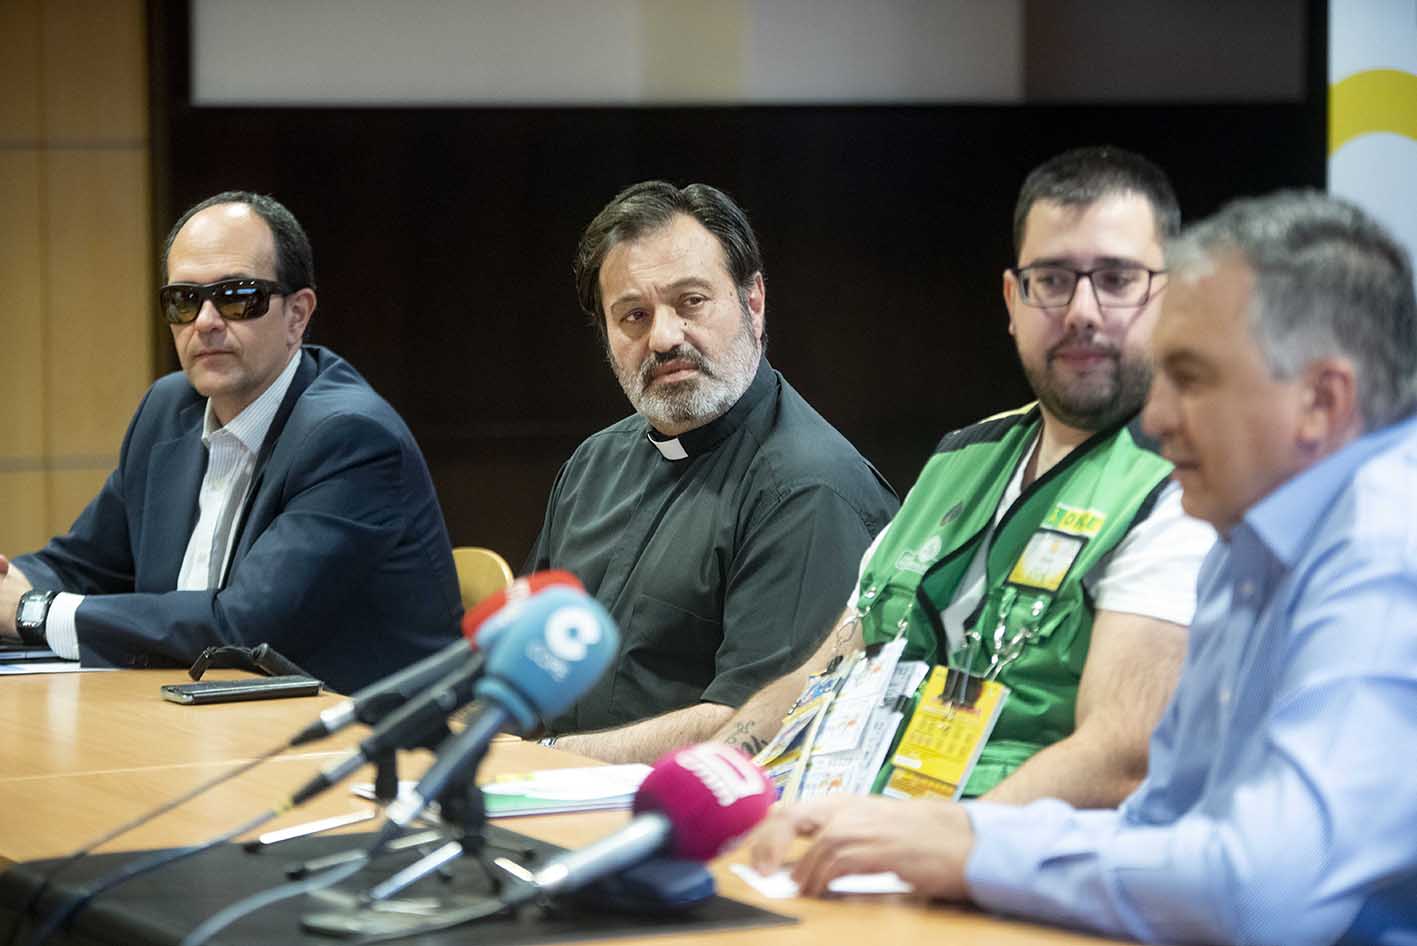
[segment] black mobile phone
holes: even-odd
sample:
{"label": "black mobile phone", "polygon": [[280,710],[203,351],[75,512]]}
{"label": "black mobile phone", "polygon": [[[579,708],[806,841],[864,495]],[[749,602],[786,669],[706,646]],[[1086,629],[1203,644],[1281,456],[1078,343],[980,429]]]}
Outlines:
{"label": "black mobile phone", "polygon": [[235,680],[205,681],[182,684],[170,684],[161,686],[161,693],[164,699],[182,704],[197,705],[214,703],[318,695],[322,686],[321,681],[302,675],[289,675]]}

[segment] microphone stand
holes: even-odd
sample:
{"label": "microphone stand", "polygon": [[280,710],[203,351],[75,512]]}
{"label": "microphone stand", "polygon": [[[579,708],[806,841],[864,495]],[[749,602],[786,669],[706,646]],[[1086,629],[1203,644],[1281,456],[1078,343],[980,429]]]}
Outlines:
{"label": "microphone stand", "polygon": [[396,750],[390,749],[378,755],[373,761],[375,769],[373,785],[375,802],[382,808],[396,800],[399,789],[399,781]]}
{"label": "microphone stand", "polygon": [[493,896],[502,894],[502,873],[493,869],[494,860],[489,859],[489,849],[501,855],[513,854],[525,859],[531,852],[489,843],[486,836],[487,816],[484,792],[469,775],[455,779],[438,799],[441,818],[452,829],[450,839],[444,844],[372,888],[365,895],[366,900],[373,902],[387,901],[433,871],[442,869],[462,856],[470,856],[490,885]]}
{"label": "microphone stand", "polygon": [[[336,909],[307,914],[302,920],[302,927],[311,932],[340,937],[391,938],[431,931],[453,923],[497,914],[508,907],[503,901],[503,871],[493,867],[506,861],[506,854],[526,861],[534,852],[491,843],[486,838],[487,814],[484,794],[471,777],[478,765],[470,765],[466,774],[454,779],[436,799],[444,829],[444,843],[355,898],[345,895],[335,904],[330,896],[323,898]],[[447,866],[465,855],[472,859],[489,886],[488,894],[455,894],[442,903],[423,898],[395,899],[398,894],[437,871],[446,882],[452,879]],[[415,834],[391,843],[390,850],[399,848]],[[423,837],[423,846],[433,840]]]}
{"label": "microphone stand", "polygon": [[[246,850],[255,852],[296,837],[310,837],[328,830],[376,817],[376,812],[370,811],[334,819],[320,819],[294,826],[247,843]],[[373,800],[379,811],[393,803],[398,797],[400,782],[398,772],[397,749],[389,748],[374,756]],[[292,878],[299,878],[358,858],[361,852],[351,851],[346,853],[326,856],[288,867],[285,873]],[[444,724],[421,738],[416,745],[432,749],[448,735],[450,729]],[[421,832],[416,836],[421,839],[415,844],[400,844],[397,849],[423,845],[438,839],[427,832]],[[436,825],[438,819],[422,818],[425,823],[431,821]]]}

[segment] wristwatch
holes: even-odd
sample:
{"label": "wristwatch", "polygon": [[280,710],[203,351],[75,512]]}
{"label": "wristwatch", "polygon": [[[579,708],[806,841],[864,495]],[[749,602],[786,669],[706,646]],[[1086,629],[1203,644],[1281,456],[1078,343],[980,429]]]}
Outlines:
{"label": "wristwatch", "polygon": [[15,621],[16,630],[22,642],[28,645],[46,645],[45,627],[51,604],[57,593],[51,590],[44,591],[30,590],[22,594],[18,603]]}

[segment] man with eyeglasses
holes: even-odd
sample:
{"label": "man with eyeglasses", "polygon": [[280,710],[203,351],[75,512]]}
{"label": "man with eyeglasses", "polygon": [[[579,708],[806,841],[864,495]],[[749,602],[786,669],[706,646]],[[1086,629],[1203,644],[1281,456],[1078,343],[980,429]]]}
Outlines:
{"label": "man with eyeglasses", "polygon": [[1213,524],[1221,537],[1202,566],[1184,673],[1151,742],[1151,768],[1144,783],[1115,810],[1089,811],[1048,798],[1026,806],[836,797],[778,809],[759,833],[753,860],[765,871],[780,864],[795,833],[814,839],[793,870],[805,894],[818,895],[841,873],[895,870],[923,896],[973,901],[986,909],[1157,943],[1411,946],[1417,926],[1417,796],[1411,789],[1411,752],[1417,748],[1417,519],[1410,513],[1417,468],[1417,298],[1408,250],[1357,207],[1320,193],[1294,191],[1235,201],[1168,244],[1169,286],[1152,342],[1158,371],[1142,419],[1176,467],[1186,509]]}
{"label": "man with eyeglasses", "polygon": [[997,679],[1011,694],[962,794],[1018,803],[1051,794],[1085,807],[1115,805],[1146,775],[1147,738],[1172,690],[1183,654],[1199,562],[1215,539],[1209,527],[1184,515],[1168,464],[1140,434],[1135,422],[1151,377],[1145,346],[1166,284],[1161,241],[1180,227],[1177,201],[1164,172],[1139,155],[1111,147],[1075,149],[1045,162],[1025,179],[1013,217],[1017,262],[1003,274],[1003,296],[1022,366],[1039,402],[945,435],[896,516],[867,552],[843,614],[812,660],[754,696],[717,736],[755,752],[771,736],[808,675],[840,656],[906,635],[905,658],[964,667]]}
{"label": "man with eyeglasses", "polygon": [[192,663],[209,646],[268,644],[334,689],[348,692],[435,651],[454,637],[461,605],[448,535],[424,459],[403,421],[349,364],[325,348],[301,345],[316,303],[311,247],[301,224],[270,196],[228,191],[200,202],[181,216],[164,243],[159,304],[184,371],[157,380],[143,400],[124,438],[118,466],[67,534],[11,562],[0,556],[0,637],[41,645],[87,666],[138,667]]}

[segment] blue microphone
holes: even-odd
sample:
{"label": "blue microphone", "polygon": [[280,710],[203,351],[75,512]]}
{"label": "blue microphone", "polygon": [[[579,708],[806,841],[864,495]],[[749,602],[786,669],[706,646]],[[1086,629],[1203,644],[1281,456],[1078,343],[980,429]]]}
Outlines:
{"label": "blue microphone", "polygon": [[495,735],[508,726],[524,734],[533,730],[545,719],[561,714],[590,689],[605,671],[619,650],[619,634],[611,617],[599,603],[585,593],[565,588],[550,588],[523,601],[516,610],[503,615],[507,627],[500,632],[495,650],[488,655],[483,676],[475,686],[475,697],[483,704],[462,732],[446,739],[438,749],[438,757],[409,796],[404,796],[388,807],[388,818],[369,850],[372,857],[394,839],[469,766],[477,765]]}
{"label": "blue microphone", "polygon": [[290,740],[291,747],[308,743],[337,732],[355,721],[371,725],[378,724],[392,712],[452,675],[467,669],[469,658],[480,664],[502,625],[518,603],[550,587],[562,586],[583,589],[581,582],[571,573],[559,570],[546,570],[517,579],[509,586],[491,595],[464,615],[461,626],[464,640],[455,641],[436,653],[388,677],[366,686],[341,703],[322,712],[319,718]]}

